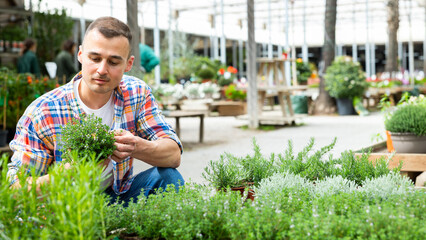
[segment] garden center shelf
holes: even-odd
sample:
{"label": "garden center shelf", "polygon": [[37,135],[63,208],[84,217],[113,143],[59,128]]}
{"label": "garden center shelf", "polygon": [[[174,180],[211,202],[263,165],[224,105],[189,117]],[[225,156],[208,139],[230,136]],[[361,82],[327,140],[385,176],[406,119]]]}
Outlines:
{"label": "garden center shelf", "polygon": [[416,186],[424,187],[424,181],[426,174],[426,154],[416,153],[389,153],[386,147],[386,142],[384,141],[366,148],[360,149],[362,150],[355,151],[355,156],[361,156],[362,152],[366,152],[371,148],[371,153],[369,157],[369,161],[374,161],[382,157],[386,157],[386,159],[390,159],[388,166],[389,170],[399,166],[400,162],[402,161],[401,175],[402,174],[406,175],[415,182]]}
{"label": "garden center shelf", "polygon": [[[401,96],[403,92],[412,91],[416,88],[417,89],[418,89],[420,93],[426,93],[426,87],[425,85],[421,86],[417,85],[413,86],[409,85],[410,86],[397,86],[385,88],[374,88],[372,87],[368,88],[364,95],[365,100],[366,99],[373,99],[374,103],[373,102],[373,106],[377,106],[377,105],[380,101],[380,100],[384,95],[388,96],[390,102],[392,106],[395,106]],[[367,101],[367,107],[369,107],[369,101]]]}

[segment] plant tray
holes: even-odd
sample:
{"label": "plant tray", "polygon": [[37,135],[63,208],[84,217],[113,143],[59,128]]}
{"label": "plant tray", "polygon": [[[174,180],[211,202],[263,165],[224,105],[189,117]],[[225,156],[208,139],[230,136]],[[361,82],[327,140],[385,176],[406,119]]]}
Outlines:
{"label": "plant tray", "polygon": [[419,154],[411,153],[388,153],[386,146],[386,142],[380,142],[382,143],[375,144],[357,151],[355,151],[355,156],[361,156],[362,152],[366,152],[371,148],[371,153],[368,160],[372,161],[378,159],[385,156],[388,160],[392,156],[391,160],[389,162],[389,168],[392,169],[399,166],[400,161],[404,162],[403,163],[401,171],[412,172],[422,172],[426,171],[426,154],[417,153]]}
{"label": "plant tray", "polygon": [[424,178],[419,176],[426,174],[426,154],[422,153],[389,153],[386,146],[386,142],[382,142],[362,149],[355,152],[355,156],[361,156],[362,152],[372,151],[369,157],[369,161],[374,161],[380,158],[385,157],[390,160],[388,166],[389,170],[399,166],[399,165],[402,160],[402,167],[400,173],[409,177],[415,184],[416,188],[420,188],[424,189]]}

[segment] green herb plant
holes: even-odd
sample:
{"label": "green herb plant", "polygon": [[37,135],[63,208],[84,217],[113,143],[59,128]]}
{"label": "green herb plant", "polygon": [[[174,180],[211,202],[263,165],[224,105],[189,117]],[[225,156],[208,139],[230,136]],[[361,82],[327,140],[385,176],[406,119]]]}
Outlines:
{"label": "green herb plant", "polygon": [[[3,169],[1,173],[0,186],[0,239],[77,239],[81,240],[88,239],[106,239],[105,213],[107,206],[107,200],[100,183],[104,180],[101,176],[102,169],[93,159],[77,161],[68,170],[61,164],[55,164],[48,169],[49,183],[40,185],[38,191],[35,184],[38,177],[34,168],[31,168],[28,173],[23,167],[17,174],[18,178],[22,184],[22,188],[10,188],[7,176],[7,156],[3,155],[0,162],[3,162]],[[29,173],[32,177],[32,183],[25,181]]]}
{"label": "green herb plant", "polygon": [[62,147],[64,152],[65,158],[70,161],[72,160],[71,153],[73,151],[78,151],[78,159],[84,159],[85,156],[90,156],[94,153],[97,160],[100,161],[111,155],[115,149],[114,141],[114,134],[110,131],[108,126],[103,124],[101,119],[92,114],[90,115],[84,115],[81,120],[73,120],[62,127]]}
{"label": "green herb plant", "polygon": [[350,57],[346,56],[337,57],[333,62],[332,65],[327,68],[326,73],[324,77],[325,81],[325,88],[333,98],[347,98],[351,99],[354,97],[361,97],[368,86],[366,79],[359,63],[358,62],[354,63]]}
{"label": "green herb plant", "polygon": [[389,131],[395,133],[412,133],[418,136],[426,136],[426,99],[423,94],[418,97],[412,97],[405,102],[396,106],[396,108],[385,116],[385,128]]}

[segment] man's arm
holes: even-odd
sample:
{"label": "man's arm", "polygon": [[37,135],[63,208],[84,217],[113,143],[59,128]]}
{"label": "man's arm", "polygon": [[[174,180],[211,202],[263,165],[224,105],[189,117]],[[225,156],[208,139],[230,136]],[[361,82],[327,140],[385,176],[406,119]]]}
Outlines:
{"label": "man's arm", "polygon": [[112,159],[117,162],[121,162],[129,156],[143,161],[153,166],[162,167],[168,167],[175,168],[179,167],[181,159],[181,151],[179,146],[174,140],[167,138],[161,138],[157,140],[151,141],[146,140],[140,137],[134,135],[127,131],[121,129],[114,131],[116,143],[115,144],[117,148],[112,155]]}

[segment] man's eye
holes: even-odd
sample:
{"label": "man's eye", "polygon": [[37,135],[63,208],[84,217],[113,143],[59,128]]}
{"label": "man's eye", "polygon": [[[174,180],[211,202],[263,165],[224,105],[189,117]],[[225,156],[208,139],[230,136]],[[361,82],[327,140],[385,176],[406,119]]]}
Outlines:
{"label": "man's eye", "polygon": [[113,61],[109,61],[109,64],[113,66],[114,66],[118,65],[118,63]]}
{"label": "man's eye", "polygon": [[99,62],[100,60],[100,58],[95,57],[91,57],[90,59],[95,62]]}

